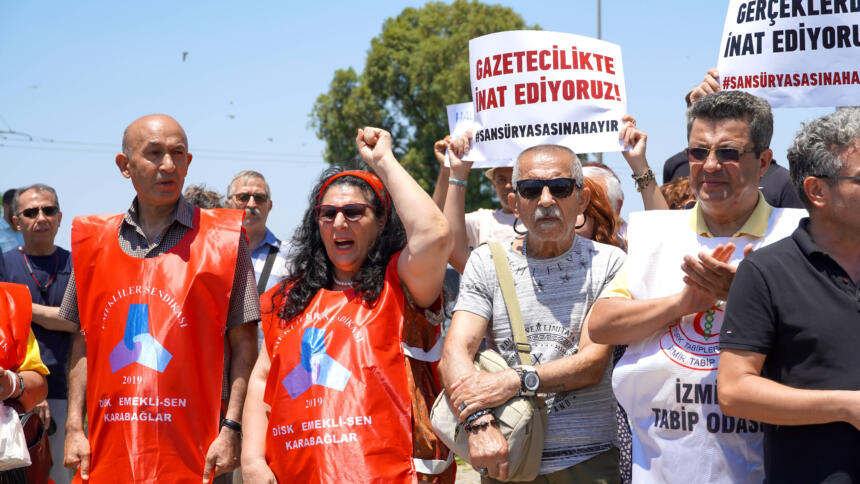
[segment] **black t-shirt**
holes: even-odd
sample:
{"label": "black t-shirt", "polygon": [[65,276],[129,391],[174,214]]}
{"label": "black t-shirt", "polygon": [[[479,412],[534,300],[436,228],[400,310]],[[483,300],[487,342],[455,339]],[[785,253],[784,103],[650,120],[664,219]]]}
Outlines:
{"label": "black t-shirt", "polygon": [[[3,253],[7,270],[7,281],[27,285],[30,291],[33,303],[51,306],[60,306],[72,269],[72,260],[69,251],[58,247],[54,254],[47,256],[26,256],[33,271],[32,276],[27,266],[23,251],[16,249]],[[48,384],[48,398],[59,399],[67,399],[66,366],[70,349],[71,333],[48,330],[34,323],[31,327],[38,342],[43,363],[48,367],[50,374],[47,378]],[[44,291],[39,288],[36,281],[41,285]]]}
{"label": "black t-shirt", "polygon": [[[808,232],[809,218],[804,218],[792,236],[755,251],[742,261],[732,282],[720,337],[720,348],[751,351],[767,355],[761,375],[793,388],[820,390],[860,390],[860,290],[844,269],[814,243]],[[847,422],[829,424],[789,426],[766,425],[764,441],[766,482],[779,483],[860,482],[860,432]]]}
{"label": "black t-shirt", "polygon": [[5,264],[4,258],[1,253],[0,256],[0,282],[8,282],[7,280]]}
{"label": "black t-shirt", "polygon": [[[773,207],[788,208],[804,208],[792,184],[788,170],[773,160],[760,181],[759,188],[768,203]],[[663,173],[663,183],[686,176],[690,174],[688,158],[684,150],[667,159],[664,164]]]}

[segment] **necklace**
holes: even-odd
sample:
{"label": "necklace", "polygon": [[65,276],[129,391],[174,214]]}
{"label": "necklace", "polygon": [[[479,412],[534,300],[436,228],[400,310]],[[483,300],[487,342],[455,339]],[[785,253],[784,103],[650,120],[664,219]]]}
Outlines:
{"label": "necklace", "polygon": [[523,238],[522,246],[521,251],[524,257],[527,257],[527,236],[526,234]]}
{"label": "necklace", "polygon": [[346,287],[353,287],[355,283],[353,282],[355,281],[342,281],[337,278],[333,275],[332,278],[336,285],[338,285]]}
{"label": "necklace", "polygon": [[51,276],[44,286],[39,282],[35,275],[32,267],[26,253],[20,246],[19,248],[24,258],[25,264],[32,278],[36,284],[41,294],[45,296],[48,289],[54,281],[57,275],[59,268],[59,256],[58,251],[55,250],[55,263],[52,275]]}

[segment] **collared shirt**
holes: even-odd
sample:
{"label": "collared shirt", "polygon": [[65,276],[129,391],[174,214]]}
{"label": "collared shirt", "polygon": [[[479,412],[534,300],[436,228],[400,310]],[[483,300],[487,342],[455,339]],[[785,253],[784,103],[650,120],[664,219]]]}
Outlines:
{"label": "collared shirt", "polygon": [[23,238],[21,233],[13,230],[9,224],[4,219],[0,218],[0,252],[6,252],[16,248],[24,244]]}
{"label": "collared shirt", "polygon": [[[193,226],[194,207],[183,197],[179,197],[172,221],[164,231],[152,241],[148,240],[140,224],[138,210],[138,201],[136,197],[123,219],[118,234],[119,245],[126,254],[138,258],[148,258],[155,257],[172,249]],[[240,237],[236,267],[229,303],[227,329],[249,322],[255,322],[260,320],[259,301],[246,238]],[[80,322],[75,278],[73,273],[64,296],[59,313],[59,317],[76,323]]]}
{"label": "collared shirt", "polygon": [[280,241],[267,227],[265,236],[260,245],[253,249],[251,253],[251,259],[253,264],[255,280],[259,281],[260,276],[264,268],[271,246],[278,250],[272,269],[266,284],[265,290],[269,290],[289,275],[289,269],[288,265],[291,258],[290,249],[291,247],[289,243]]}
{"label": "collared shirt", "polygon": [[[733,237],[744,235],[755,237],[763,237],[767,229],[768,225],[768,221],[773,211],[773,207],[766,201],[763,195],[759,191],[757,204],[750,216],[738,230],[733,235]],[[700,203],[697,202],[693,209],[691,210],[690,223],[691,228],[699,235],[710,238],[714,237],[705,220]]]}
{"label": "collared shirt", "polygon": [[[764,236],[768,227],[768,221],[774,208],[768,204],[760,192],[757,205],[749,217],[739,229],[734,233],[733,237],[744,235],[760,238]],[[628,299],[634,299],[629,290],[628,274],[626,267],[622,267],[600,297],[618,297]],[[690,228],[699,235],[710,238],[714,237],[707,225],[699,203],[697,202],[693,209],[690,209],[690,216],[689,220]]]}
{"label": "collared shirt", "polygon": [[[753,252],[741,262],[731,286],[719,340],[720,348],[755,352],[765,356],[761,375],[794,389],[860,391],[860,354],[857,350],[860,343],[857,325],[860,320],[860,281],[854,281],[844,268],[816,243],[809,231],[809,218],[804,218],[791,236]],[[831,422],[814,425],[766,426],[764,437],[766,482],[860,482],[860,432],[848,422]]]}

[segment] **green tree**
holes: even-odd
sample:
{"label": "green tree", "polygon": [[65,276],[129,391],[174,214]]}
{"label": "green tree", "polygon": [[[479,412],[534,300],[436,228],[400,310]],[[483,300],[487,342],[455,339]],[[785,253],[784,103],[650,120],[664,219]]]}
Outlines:
{"label": "green tree", "polygon": [[[484,4],[476,1],[457,0],[450,4],[432,1],[421,8],[407,8],[397,16],[384,22],[381,34],[372,40],[363,72],[359,76],[352,68],[337,70],[327,92],[317,98],[311,114],[311,126],[326,145],[324,157],[329,164],[360,165],[353,139],[357,128],[367,125],[383,127],[393,133],[395,154],[403,165],[425,190],[432,191],[438,174],[438,165],[433,155],[433,143],[448,134],[446,105],[471,101],[468,44],[470,39],[495,32],[540,28],[527,26],[521,16],[508,7]],[[473,170],[469,178],[466,201],[467,211],[493,204],[494,192],[480,170]]]}

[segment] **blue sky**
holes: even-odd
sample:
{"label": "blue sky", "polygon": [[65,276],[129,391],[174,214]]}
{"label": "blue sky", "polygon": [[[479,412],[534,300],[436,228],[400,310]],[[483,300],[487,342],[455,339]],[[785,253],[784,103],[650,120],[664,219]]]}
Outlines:
{"label": "blue sky", "polygon": [[[290,236],[307,204],[309,187],[325,166],[320,157],[323,146],[307,125],[315,97],[326,90],[335,70],[351,66],[361,72],[371,39],[380,33],[384,20],[422,2],[277,2],[165,1],[129,2],[103,1],[78,2],[6,0],[0,3],[0,130],[15,130],[33,137],[0,135],[0,190],[42,181],[57,188],[65,217],[56,243],[69,248],[71,219],[80,214],[123,212],[135,196],[130,182],[121,177],[114,163],[125,125],[141,115],[160,111],[174,116],[186,129],[193,158],[186,184],[203,183],[223,193],[233,174],[246,168],[264,173],[273,191],[274,204],[268,226],[282,239]],[[649,134],[648,157],[659,180],[664,159],[686,146],[683,97],[716,63],[727,3],[677,0],[656,2],[603,1],[603,38],[622,45],[629,112],[638,118],[638,126]],[[543,29],[596,36],[596,1],[568,1],[498,2],[513,8],[530,24],[539,24]],[[801,122],[833,110],[821,109],[775,109],[774,158],[786,167],[785,152]],[[627,198],[623,213],[642,208],[621,154],[608,153],[604,159],[621,176]]]}

